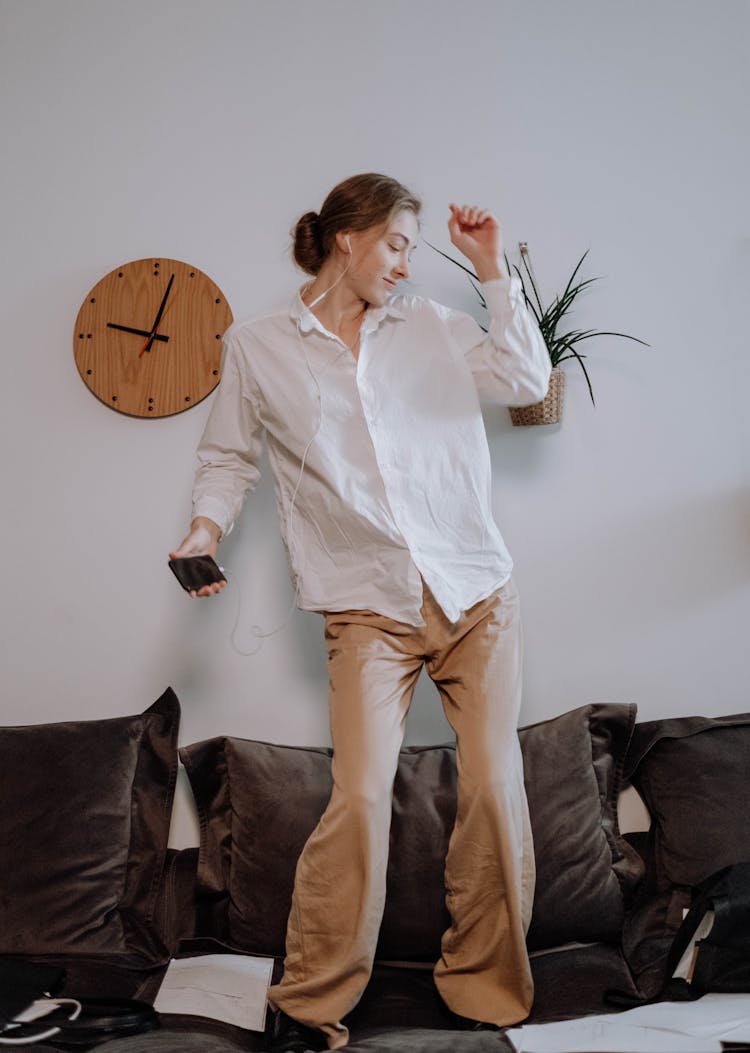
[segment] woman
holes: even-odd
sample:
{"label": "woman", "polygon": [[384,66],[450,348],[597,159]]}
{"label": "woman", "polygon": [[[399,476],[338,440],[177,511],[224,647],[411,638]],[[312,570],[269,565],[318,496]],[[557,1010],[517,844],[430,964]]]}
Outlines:
{"label": "woman", "polygon": [[[420,201],[396,180],[370,173],[349,178],[331,190],[319,213],[303,214],[294,231],[294,259],[312,278],[285,307],[229,329],[223,378],[200,445],[191,530],[173,556],[215,553],[257,479],[262,436],[266,436],[275,480],[280,523],[301,608],[325,614],[334,787],[330,802],[298,862],[283,979],[271,989],[277,1050],[337,1048],[348,1041],[342,1018],[358,1002],[370,975],[384,902],[392,787],[409,704],[423,664],[433,679],[457,739],[458,809],[446,863],[447,901],[452,919],[434,975],[441,996],[462,1026],[505,1026],[527,1017],[533,993],[525,941],[533,898],[534,862],[517,731],[521,688],[521,628],[511,560],[492,517],[490,460],[478,396],[508,405],[527,405],[543,398],[549,381],[550,359],[516,280],[504,272],[498,222],[487,210],[450,205],[450,240],[476,269],[492,320],[487,335],[469,316],[416,296],[393,297],[398,283],[407,278],[419,231]],[[208,597],[224,587],[216,583],[197,592]]]}

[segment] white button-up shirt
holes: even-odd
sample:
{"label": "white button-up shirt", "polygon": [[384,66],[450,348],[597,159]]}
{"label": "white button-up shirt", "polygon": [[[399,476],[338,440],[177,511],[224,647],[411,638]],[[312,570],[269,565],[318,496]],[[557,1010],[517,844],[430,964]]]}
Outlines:
{"label": "white button-up shirt", "polygon": [[534,319],[526,307],[517,276],[485,282],[482,288],[491,319],[487,334],[471,316],[417,296],[403,296],[365,313],[357,360],[339,337],[326,330],[297,294],[292,303],[260,317],[233,325],[226,334],[223,376],[200,443],[192,513],[212,519],[228,534],[248,492],[257,483],[263,434],[268,444],[282,534],[301,609],[325,611],[368,609],[412,625],[421,625],[422,578],[450,621],[508,581],[513,564],[492,515],[490,456],[480,408],[480,396],[504,405],[529,405],[546,395],[551,361]]}

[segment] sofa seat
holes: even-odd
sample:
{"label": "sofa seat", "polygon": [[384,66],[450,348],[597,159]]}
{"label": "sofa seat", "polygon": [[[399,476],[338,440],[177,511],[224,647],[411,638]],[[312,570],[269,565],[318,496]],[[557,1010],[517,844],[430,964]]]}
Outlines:
{"label": "sofa seat", "polygon": [[[449,1016],[436,997],[430,968],[376,964],[369,984],[357,1008],[345,1019],[352,1035],[346,1049],[388,1053],[451,1053],[462,1050],[479,1052],[511,1048],[500,1041],[501,1036],[493,1032],[465,1033],[455,1031]],[[628,967],[617,945],[595,944],[534,953],[531,960],[537,995],[528,1023],[539,1023],[607,1012],[603,994],[610,986],[636,993]],[[163,1014],[161,1030],[112,1040],[95,1048],[102,1051],[117,1050],[126,1053],[222,1053],[233,1050],[264,1051],[267,1047],[263,1035],[204,1018]],[[57,959],[69,971],[63,993],[94,997],[106,990],[107,994],[153,1001],[166,967],[137,969],[112,962]],[[33,1048],[53,1050],[54,1046],[41,1043]],[[282,960],[277,960],[275,972],[279,974]]]}

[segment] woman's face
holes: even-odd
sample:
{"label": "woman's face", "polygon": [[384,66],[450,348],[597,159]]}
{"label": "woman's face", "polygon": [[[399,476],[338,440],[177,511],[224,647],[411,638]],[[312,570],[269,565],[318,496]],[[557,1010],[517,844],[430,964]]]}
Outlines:
{"label": "woman's face", "polygon": [[411,256],[415,248],[419,230],[417,219],[412,211],[405,209],[396,214],[385,227],[381,226],[363,231],[353,231],[338,236],[339,244],[346,252],[347,240],[351,250],[350,265],[346,277],[351,288],[361,299],[374,306],[382,306],[394,291],[399,280],[407,278],[409,274]]}

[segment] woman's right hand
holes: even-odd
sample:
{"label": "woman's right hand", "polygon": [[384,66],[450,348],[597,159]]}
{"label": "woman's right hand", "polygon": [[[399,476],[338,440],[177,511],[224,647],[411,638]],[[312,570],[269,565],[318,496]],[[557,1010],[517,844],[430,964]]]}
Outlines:
{"label": "woman's right hand", "polygon": [[[175,551],[169,553],[170,559],[209,554],[214,560],[217,554],[221,531],[220,527],[213,520],[199,516],[192,521],[189,533],[185,537]],[[205,597],[217,594],[226,586],[226,581],[212,583],[188,594],[192,597]]]}

